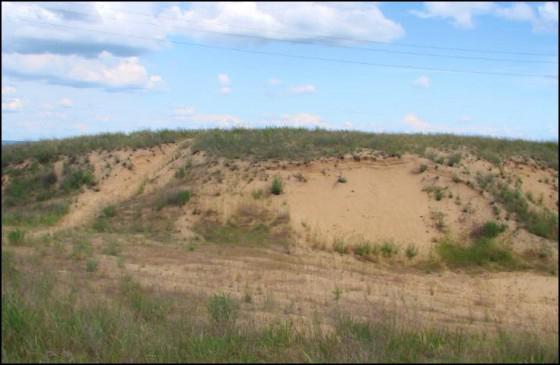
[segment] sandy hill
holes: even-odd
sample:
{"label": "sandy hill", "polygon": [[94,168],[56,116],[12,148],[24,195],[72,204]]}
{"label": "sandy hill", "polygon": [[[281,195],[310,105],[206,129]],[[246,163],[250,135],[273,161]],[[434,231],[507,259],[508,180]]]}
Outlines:
{"label": "sandy hill", "polygon": [[[284,317],[305,328],[319,313],[327,330],[333,326],[328,313],[341,306],[358,318],[371,319],[397,312],[400,319],[430,326],[437,324],[475,331],[502,328],[521,328],[556,337],[558,332],[558,144],[443,135],[374,135],[365,133],[269,129],[262,130],[141,132],[129,135],[112,134],[2,147],[2,245],[25,258],[39,251],[40,261],[55,269],[64,287],[77,279],[93,283],[88,295],[111,297],[112,288],[124,272],[145,287],[200,298],[223,292],[241,302],[241,321],[257,320],[260,325]],[[95,277],[84,271],[82,260],[96,261]]]}

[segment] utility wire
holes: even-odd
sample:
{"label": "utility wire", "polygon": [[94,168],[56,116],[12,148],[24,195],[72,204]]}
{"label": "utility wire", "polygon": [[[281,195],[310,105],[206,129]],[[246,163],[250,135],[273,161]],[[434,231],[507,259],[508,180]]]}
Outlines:
{"label": "utility wire", "polygon": [[[463,59],[489,61],[509,62],[520,63],[538,63],[557,64],[559,60],[553,61],[537,60],[510,59],[470,56],[448,55],[395,50],[353,46],[334,44],[320,44],[324,46],[335,48],[351,49],[382,53],[424,56],[442,58]],[[264,41],[270,41],[285,42],[299,44],[308,44],[312,42],[304,40],[294,40],[239,33],[224,32],[200,29],[184,26],[174,26],[174,27],[195,32],[208,33],[231,37],[235,37],[246,38]],[[142,22],[131,20],[126,20],[125,22],[146,25],[162,26],[161,24],[150,22]],[[87,13],[79,12],[71,10],[49,9],[52,10],[57,10],[80,15],[90,15]],[[117,17],[105,16],[103,16],[120,21],[124,21]]]}
{"label": "utility wire", "polygon": [[278,52],[260,51],[221,46],[214,46],[191,42],[172,40],[165,40],[127,34],[89,29],[78,27],[29,20],[19,19],[33,24],[40,24],[63,28],[107,34],[140,39],[158,42],[168,42],[176,44],[199,47],[204,48],[228,50],[243,53],[257,54],[290,58],[314,60],[348,64],[355,64],[378,67],[415,70],[444,72],[474,74],[492,75],[501,76],[532,77],[558,79],[557,75],[530,74],[506,72],[497,72],[453,69],[422,67],[407,65],[397,65],[359,61],[340,59],[311,56],[295,55]]}
{"label": "utility wire", "polygon": [[[558,57],[558,54],[549,53],[529,52],[508,51],[490,50],[486,50],[470,48],[444,47],[440,46],[421,45],[412,43],[388,42],[376,41],[364,39],[361,40],[341,37],[318,35],[312,35],[303,33],[293,32],[293,34],[298,35],[304,38],[310,37],[327,41],[357,42],[388,45],[391,46],[399,46],[430,49],[447,50],[466,52],[498,54],[523,55]],[[154,16],[149,14],[127,11],[125,12],[111,9],[111,11],[123,14],[136,15],[153,18]],[[167,19],[175,21],[180,21],[173,17],[158,15],[157,18]],[[262,29],[252,28],[247,28],[246,26],[245,30],[250,30],[258,32],[262,32]],[[75,12],[68,10],[62,10],[66,12]],[[81,13],[87,15],[91,14]]]}

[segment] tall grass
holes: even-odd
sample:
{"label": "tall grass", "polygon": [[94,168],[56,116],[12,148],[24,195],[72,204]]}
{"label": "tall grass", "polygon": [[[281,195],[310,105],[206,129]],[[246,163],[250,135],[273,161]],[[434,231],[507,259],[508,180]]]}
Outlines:
{"label": "tall grass", "polygon": [[14,263],[14,256],[2,251],[2,362],[262,362],[541,362],[558,363],[558,348],[557,335],[541,336],[521,331],[479,335],[441,328],[430,329],[409,325],[404,328],[385,318],[369,321],[358,321],[343,312],[336,316],[336,326],[332,332],[322,331],[319,326],[313,331],[295,329],[291,321],[280,321],[259,327],[236,324],[235,317],[237,301],[219,294],[208,301],[208,318],[196,317],[194,309],[178,305],[177,298],[162,292],[149,291],[127,276],[123,277],[110,302],[93,295],[77,301],[78,296],[87,294],[87,290],[78,287],[72,293],[62,294],[56,290],[56,278],[50,271],[19,271],[20,262]]}

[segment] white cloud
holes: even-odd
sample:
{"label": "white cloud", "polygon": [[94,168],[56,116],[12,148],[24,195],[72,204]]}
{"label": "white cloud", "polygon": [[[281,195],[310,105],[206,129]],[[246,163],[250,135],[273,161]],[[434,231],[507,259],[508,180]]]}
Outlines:
{"label": "white cloud", "polygon": [[460,117],[460,121],[463,122],[468,122],[472,121],[472,117],[468,115],[464,115]]}
{"label": "white cloud", "polygon": [[71,99],[67,98],[63,98],[59,100],[59,105],[63,107],[68,108],[73,106],[73,101]]}
{"label": "white cloud", "polygon": [[486,14],[493,10],[494,4],[490,2],[424,2],[424,11],[419,11],[413,10],[412,13],[422,18],[428,18],[435,17],[448,18],[452,19],[453,23],[456,27],[468,29],[474,27],[473,18],[475,15]]}
{"label": "white cloud", "polygon": [[316,92],[316,88],[314,85],[310,84],[305,84],[303,85],[297,85],[293,86],[289,89],[290,93],[295,94],[311,94]]}
{"label": "white cloud", "polygon": [[195,108],[191,106],[181,107],[175,109],[173,113],[176,120],[198,124],[198,127],[210,128],[213,127],[225,128],[234,127],[246,127],[247,125],[238,117],[227,114],[208,114],[198,113]]}
{"label": "white cloud", "polygon": [[231,82],[230,78],[227,74],[223,73],[218,75],[218,82],[220,86],[220,90],[219,88],[220,93],[226,95],[231,93],[231,86],[230,88]]}
{"label": "white cloud", "polygon": [[1,90],[1,94],[3,95],[7,95],[16,93],[17,89],[15,87],[9,86],[3,86]]}
{"label": "white cloud", "polygon": [[491,2],[424,2],[424,8],[422,11],[414,10],[410,12],[422,18],[428,18],[437,17],[445,19],[450,19],[455,26],[459,28],[468,29],[474,28],[474,17],[482,15],[490,15],[513,21],[527,22],[531,24],[533,31],[550,31],[557,29],[558,19],[558,3],[554,2],[547,2],[534,8],[525,2],[516,2],[509,6],[505,6]]}
{"label": "white cloud", "polygon": [[274,86],[279,85],[283,82],[280,80],[275,78],[271,78],[267,80],[267,82],[270,86]]}
{"label": "white cloud", "polygon": [[24,105],[22,100],[18,98],[14,98],[2,103],[2,111],[11,112],[17,112],[22,110]]}
{"label": "white cloud", "polygon": [[149,74],[137,57],[115,57],[107,52],[101,52],[95,60],[75,55],[37,54],[25,54],[13,53],[4,55],[3,66],[8,73],[22,77],[43,80],[55,84],[61,84],[79,87],[87,87],[104,88],[109,90],[130,89],[147,89],[153,87],[155,83],[161,81],[161,77]]}
{"label": "white cloud", "polygon": [[421,119],[417,116],[415,114],[409,113],[403,118],[403,122],[408,125],[419,131],[425,131],[427,130],[431,127],[428,123]]}
{"label": "white cloud", "polygon": [[427,76],[425,75],[420,76],[420,77],[413,81],[413,85],[423,88],[427,88],[430,87],[431,83],[431,79]]}
{"label": "white cloud", "polygon": [[344,128],[348,130],[353,129],[353,124],[350,122],[345,122],[344,124]]}
{"label": "white cloud", "polygon": [[225,32],[284,40],[341,43],[341,41],[333,38],[348,38],[357,40],[390,42],[405,35],[404,29],[397,23],[385,17],[376,4],[313,3],[309,2],[294,3],[252,2],[217,2],[213,3],[192,3],[189,9],[183,10],[176,6],[172,6],[161,13],[161,19],[169,17],[176,19],[176,22],[168,22],[169,30],[196,38],[213,39],[231,42],[241,40],[216,34],[197,32],[179,27],[173,28],[173,24],[191,24],[198,29],[214,32]]}
{"label": "white cloud", "polygon": [[317,127],[326,128],[330,125],[319,116],[315,114],[307,113],[298,113],[296,114],[285,114],[280,118],[269,123],[269,125],[274,126],[299,127]]}

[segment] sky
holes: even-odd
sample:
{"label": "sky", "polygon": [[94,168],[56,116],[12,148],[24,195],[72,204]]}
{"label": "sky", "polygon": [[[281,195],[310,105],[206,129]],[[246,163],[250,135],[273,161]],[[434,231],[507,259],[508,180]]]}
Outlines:
{"label": "sky", "polygon": [[558,2],[501,2],[297,3],[166,3],[56,3],[2,2],[2,140],[34,140],[110,132],[129,132],[142,129],[180,128],[184,129],[282,126],[403,133],[446,133],[540,140],[558,140]]}

